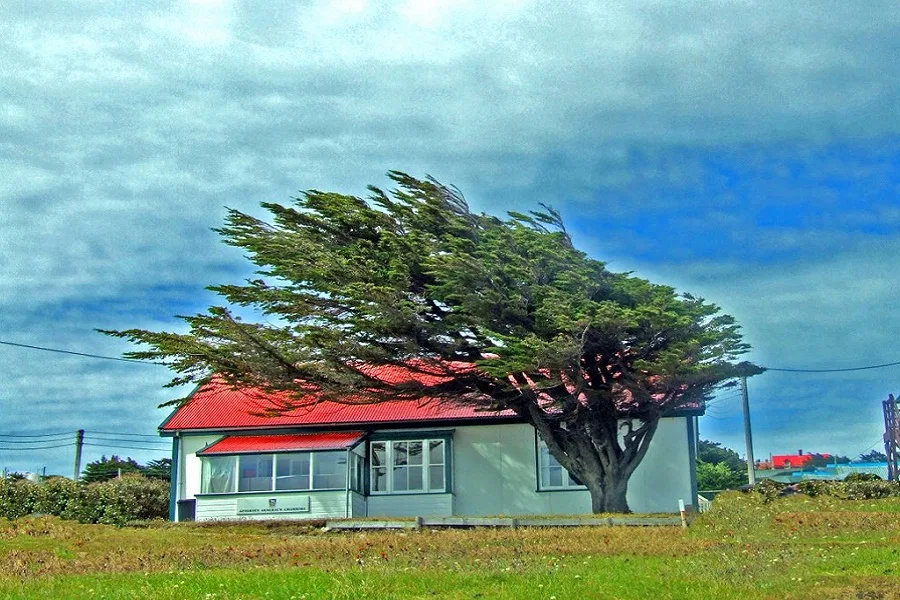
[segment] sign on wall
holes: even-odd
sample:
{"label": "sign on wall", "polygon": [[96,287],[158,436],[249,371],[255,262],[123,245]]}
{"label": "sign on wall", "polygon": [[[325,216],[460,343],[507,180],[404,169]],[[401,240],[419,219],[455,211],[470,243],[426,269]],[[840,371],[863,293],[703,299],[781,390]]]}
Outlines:
{"label": "sign on wall", "polygon": [[305,513],[310,511],[310,499],[308,495],[301,496],[257,496],[239,497],[237,500],[237,515],[270,514]]}

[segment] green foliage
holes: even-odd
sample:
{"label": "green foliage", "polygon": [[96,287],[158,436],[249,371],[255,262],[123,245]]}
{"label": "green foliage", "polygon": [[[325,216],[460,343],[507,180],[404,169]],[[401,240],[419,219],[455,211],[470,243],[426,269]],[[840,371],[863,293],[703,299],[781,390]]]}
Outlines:
{"label": "green foliage", "polygon": [[870,452],[860,455],[857,462],[872,462],[874,463],[887,462],[887,456],[883,453],[876,450],[871,450]]}
{"label": "green foliage", "polygon": [[0,479],[0,517],[14,519],[34,513],[37,497],[37,484],[24,479]]}
{"label": "green foliage", "polygon": [[697,481],[698,489],[703,490],[718,490],[733,489],[741,486],[747,484],[747,477],[746,472],[736,472],[730,468],[726,463],[722,462],[715,464],[699,461],[697,463]]}
{"label": "green foliage", "polygon": [[722,447],[720,443],[701,439],[698,446],[697,475],[698,490],[714,490],[733,489],[748,484],[746,462],[735,451],[728,448]]}
{"label": "green foliage", "polygon": [[170,458],[164,458],[160,459],[152,460],[142,467],[141,472],[145,477],[167,481],[171,481],[171,466],[172,462]]}
{"label": "green foliage", "polygon": [[48,514],[85,523],[98,523],[123,525],[130,521],[166,518],[168,514],[169,487],[166,482],[133,474],[106,481],[93,483],[76,482],[62,477],[49,478],[41,484],[23,480],[0,480],[0,518],[14,519],[35,513]]}
{"label": "green foliage", "polygon": [[[212,286],[226,304],[185,319],[191,330],[185,334],[131,330],[109,333],[146,346],[128,357],[164,362],[176,373],[171,385],[198,383],[215,374],[234,385],[292,392],[297,405],[312,401],[308,391],[315,389],[319,397],[361,402],[423,396],[512,410],[534,424],[556,459],[590,488],[597,509],[625,510],[625,482],[640,462],[662,414],[684,408],[698,409],[717,387],[737,376],[758,374],[762,369],[735,360],[748,349],[733,318],[703,300],[625,273],[615,273],[574,247],[559,213],[547,206],[528,213],[510,213],[507,219],[471,212],[458,189],[391,171],[396,188],[389,193],[372,187],[369,199],[312,190],[296,198],[293,206],[265,203],[271,223],[231,209],[220,233],[227,244],[240,248],[258,268],[258,277],[240,285]],[[387,383],[373,367],[387,366],[438,376]],[[234,315],[231,307],[240,307],[260,317],[250,323]],[[639,425],[620,432],[618,419],[626,416]]]}
{"label": "green foliage", "polygon": [[142,472],[143,468],[140,464],[130,457],[123,459],[116,455],[110,457],[102,456],[99,460],[88,463],[82,474],[81,480],[86,483],[92,483],[105,481],[125,474]]}
{"label": "green foliage", "polygon": [[846,500],[862,500],[892,498],[900,497],[900,483],[860,477],[849,477],[844,481],[821,480],[805,480],[793,485],[782,484],[771,480],[763,480],[754,487],[754,493],[762,496],[765,501],[771,501],[791,489],[811,497],[826,496]]}
{"label": "green foliage", "polygon": [[876,474],[872,473],[852,473],[843,479],[846,482],[859,482],[876,481],[880,481],[883,479]]}
{"label": "green foliage", "polygon": [[130,475],[96,484],[93,488],[97,495],[98,503],[103,509],[96,522],[107,524],[122,525],[130,521],[167,517],[169,505],[169,485],[162,480],[145,478],[139,475]]}
{"label": "green foliage", "polygon": [[725,464],[731,472],[742,472],[746,473],[746,461],[740,457],[738,453],[731,449],[722,447],[720,443],[707,440],[699,440],[697,460],[711,464]]}

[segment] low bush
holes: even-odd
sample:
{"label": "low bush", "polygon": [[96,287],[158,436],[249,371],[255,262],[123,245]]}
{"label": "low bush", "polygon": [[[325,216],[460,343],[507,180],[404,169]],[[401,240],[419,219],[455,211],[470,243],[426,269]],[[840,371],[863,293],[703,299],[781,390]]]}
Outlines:
{"label": "low bush", "polygon": [[59,477],[39,483],[23,480],[0,480],[0,518],[16,519],[36,513],[53,515],[83,523],[102,523],[122,526],[131,521],[159,519],[168,517],[169,487],[166,482],[137,475],[131,475],[103,482],[87,484]]}
{"label": "low bush", "polygon": [[798,483],[790,485],[767,480],[760,481],[754,488],[753,492],[761,495],[766,502],[773,500],[778,497],[795,493],[801,493],[811,497],[822,496],[828,496],[848,500],[864,500],[894,497],[900,497],[900,483],[880,480],[880,478],[872,479],[857,477],[847,479],[843,481],[817,480],[804,480]]}
{"label": "low bush", "polygon": [[10,479],[0,478],[0,517],[5,517],[9,519],[14,519],[33,514],[38,494],[37,484],[24,479]]}

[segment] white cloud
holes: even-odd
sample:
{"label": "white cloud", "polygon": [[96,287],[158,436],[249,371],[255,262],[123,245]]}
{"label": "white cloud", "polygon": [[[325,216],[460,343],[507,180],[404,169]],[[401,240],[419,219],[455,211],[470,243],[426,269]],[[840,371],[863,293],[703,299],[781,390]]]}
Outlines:
{"label": "white cloud", "polygon": [[[734,215],[743,201],[725,180],[716,183],[704,158],[719,153],[766,164],[768,156],[810,147],[868,143],[876,156],[899,133],[896,35],[900,12],[894,3],[874,3],[864,12],[850,5],[761,7],[750,3],[685,4],[613,2],[559,10],[531,1],[318,2],[43,3],[9,0],[0,29],[0,121],[0,330],[4,339],[116,354],[121,343],[89,334],[91,327],[176,326],[167,314],[200,310],[210,301],[202,286],[236,278],[248,270],[236,251],[220,246],[208,228],[221,225],[225,205],[256,213],[259,201],[285,201],[302,187],[362,193],[393,167],[460,185],[476,209],[494,212],[547,200],[595,230],[630,218],[666,215],[699,239],[704,224],[737,231],[747,214]],[[859,231],[898,222],[897,210],[885,194],[854,211],[843,207],[808,225],[811,231],[750,229],[733,240],[785,252],[814,247],[817,257],[836,249],[835,262],[787,268],[716,263],[685,271],[684,262],[698,260],[695,248],[673,246],[673,264],[647,265],[668,280],[704,292],[740,315],[764,360],[852,358],[811,353],[816,346],[837,338],[862,353],[862,337],[886,346],[890,288],[870,259],[879,256],[886,274],[896,266],[890,249],[860,245]],[[4,427],[75,426],[91,418],[152,432],[164,376],[79,362],[55,362],[4,348],[0,360],[17,377],[3,388]],[[855,164],[816,155],[805,163],[819,165],[821,199],[828,208],[840,203],[828,183],[851,169],[880,193],[898,190],[891,159]],[[605,231],[593,249],[623,268],[636,265],[657,246],[637,229]],[[683,201],[691,205],[695,219],[669,213]],[[775,176],[751,197],[782,189]],[[842,312],[847,322],[808,320]],[[69,400],[95,412],[66,412]],[[791,326],[816,335],[783,334]]]}

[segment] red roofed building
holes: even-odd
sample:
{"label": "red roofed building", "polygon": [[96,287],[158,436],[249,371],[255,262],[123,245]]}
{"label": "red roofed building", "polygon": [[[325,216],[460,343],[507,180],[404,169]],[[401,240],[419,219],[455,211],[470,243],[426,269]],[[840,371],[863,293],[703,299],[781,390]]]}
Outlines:
{"label": "red roofed building", "polygon": [[[399,400],[362,404],[309,400],[296,407],[287,394],[268,394],[255,390],[236,390],[215,379],[201,386],[160,427],[161,435],[173,437],[172,518],[178,520],[289,518],[328,518],[374,516],[471,516],[533,514],[577,514],[590,512],[590,493],[562,468],[536,436],[535,429],[512,412],[431,399]],[[682,415],[663,418],[644,460],[630,480],[628,501],[636,512],[676,512],[679,499],[695,502],[695,415]],[[410,373],[385,371],[385,379],[409,377]],[[415,373],[417,381],[432,376]]]}
{"label": "red roofed building", "polygon": [[808,453],[804,454],[802,450],[798,450],[798,454],[788,455],[773,455],[771,458],[771,468],[776,469],[781,469],[802,468],[812,462],[817,456],[826,459],[830,458],[831,454],[812,454]]}

